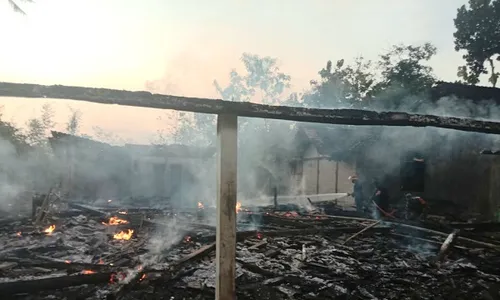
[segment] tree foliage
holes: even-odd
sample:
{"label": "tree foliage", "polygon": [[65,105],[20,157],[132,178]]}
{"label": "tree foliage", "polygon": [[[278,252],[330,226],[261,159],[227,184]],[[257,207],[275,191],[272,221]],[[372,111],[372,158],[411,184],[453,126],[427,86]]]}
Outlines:
{"label": "tree foliage", "polygon": [[[214,80],[214,87],[222,99],[227,101],[250,102],[250,101],[276,105],[281,103],[294,104],[298,103],[298,97],[296,94],[286,95],[286,89],[290,87],[290,76],[280,71],[278,64],[277,59],[270,57],[262,57],[247,53],[243,53],[241,60],[245,68],[244,72],[240,73],[234,69],[229,73],[229,83],[224,87],[216,80]],[[216,134],[216,116],[209,114],[200,114],[178,113],[178,126],[172,138],[174,141],[186,144],[199,145],[213,145]],[[248,127],[251,124],[246,120],[241,120],[239,124],[240,136],[245,136],[245,130],[255,130]],[[269,122],[261,124],[268,130],[267,125]]]}
{"label": "tree foliage", "polygon": [[375,81],[375,76],[372,66],[372,62],[361,57],[357,57],[352,65],[345,64],[344,59],[338,60],[334,68],[331,61],[327,62],[326,67],[319,71],[320,81],[311,80],[311,92],[305,95],[303,99],[305,106],[322,108],[347,106],[351,107],[362,106],[363,102],[373,89]]}
{"label": "tree foliage", "polygon": [[475,85],[479,82],[479,78],[481,74],[490,74],[489,81],[495,88],[500,73],[495,70],[495,61],[500,60],[500,0],[468,0],[468,6],[464,5],[459,8],[454,23],[457,31],[454,33],[455,51],[466,51],[463,56],[467,65],[459,67],[457,75],[467,83]]}
{"label": "tree foliage", "polygon": [[21,129],[17,127],[13,124],[4,120],[3,121],[3,116],[0,110],[0,138],[9,142],[13,145],[18,155],[26,152],[30,149],[30,145],[27,142],[27,137],[23,133]]}
{"label": "tree foliage", "polygon": [[435,81],[435,77],[433,74],[433,68],[426,63],[435,55],[437,51],[436,47],[429,43],[423,45],[418,46],[410,45],[395,45],[385,54],[381,55],[378,64],[381,74],[381,79],[376,88],[377,92],[392,87],[397,87],[406,91],[410,94],[419,94],[427,90]]}
{"label": "tree foliage", "polygon": [[69,134],[76,135],[79,133],[81,121],[82,114],[80,110],[74,109],[70,107],[71,113],[70,117],[66,123],[66,130]]}
{"label": "tree foliage", "polygon": [[435,81],[432,67],[428,66],[428,62],[436,53],[436,49],[430,42],[422,45],[395,45],[375,62],[367,60],[362,57],[357,57],[352,64],[346,64],[344,59],[338,60],[334,66],[331,61],[327,62],[326,67],[319,71],[320,81],[311,81],[311,91],[305,95],[303,101],[306,106],[324,108],[346,107],[365,108],[374,105],[374,99],[386,101],[385,106],[407,95],[417,95],[426,91]]}
{"label": "tree foliage", "polygon": [[47,149],[47,137],[51,129],[53,129],[56,124],[53,120],[55,113],[50,103],[44,103],[42,107],[40,116],[37,118],[33,118],[27,121],[27,131],[26,135],[27,137],[27,141],[30,145]]}

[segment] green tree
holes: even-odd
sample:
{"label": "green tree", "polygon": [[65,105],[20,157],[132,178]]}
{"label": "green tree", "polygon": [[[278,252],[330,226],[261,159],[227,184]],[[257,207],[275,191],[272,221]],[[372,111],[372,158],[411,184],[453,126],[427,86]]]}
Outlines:
{"label": "green tree", "polygon": [[[243,190],[256,192],[257,178],[256,170],[267,170],[263,173],[271,174],[274,179],[281,177],[274,167],[279,154],[283,154],[287,141],[291,139],[292,123],[272,120],[244,118],[239,118],[238,131],[239,154],[241,158],[239,168],[239,180],[245,182]],[[223,87],[218,81],[214,81],[214,85],[223,100],[245,102],[251,101],[276,105],[285,103],[298,105],[298,94],[287,95],[286,91],[290,86],[291,78],[279,70],[277,59],[244,53],[241,58],[246,72],[240,73],[233,69],[229,75],[229,84]],[[182,113],[179,117],[179,126],[171,139],[185,144],[204,145],[214,145],[216,134],[216,116],[207,114],[194,114]]]}
{"label": "green tree", "polygon": [[395,45],[386,53],[380,56],[378,67],[380,71],[381,79],[374,88],[374,93],[378,93],[388,88],[396,88],[401,89],[412,95],[416,95],[426,91],[430,88],[435,81],[435,77],[433,73],[433,68],[428,65],[428,61],[436,54],[437,48],[430,43],[426,43],[420,46],[408,45]]}
{"label": "green tree", "polygon": [[233,69],[230,74],[230,82],[228,86],[223,89],[217,81],[218,80],[214,80],[214,86],[224,100],[237,101],[247,101],[258,100],[263,103],[268,104],[278,104],[283,101],[282,97],[285,89],[290,87],[290,83],[291,77],[281,72],[277,64],[277,59],[270,57],[262,57],[244,52],[241,59],[245,67],[246,75],[242,76]]}
{"label": "green tree", "polygon": [[74,135],[78,135],[80,128],[81,119],[82,115],[80,110],[74,109],[70,107],[71,113],[71,114],[66,124],[66,131],[70,134]]}
{"label": "green tree", "polygon": [[1,111],[1,106],[0,108],[0,138],[9,142],[13,145],[16,150],[17,154],[22,154],[26,152],[31,148],[27,142],[27,137],[23,134],[22,130],[17,127],[13,124],[9,122],[3,120],[3,115]]}
{"label": "green tree", "polygon": [[[299,98],[295,93],[288,96],[284,93],[290,86],[291,77],[280,71],[276,58],[268,57],[262,57],[247,53],[243,53],[241,60],[245,68],[245,73],[241,74],[235,70],[231,70],[229,77],[229,84],[223,88],[217,80],[214,80],[214,85],[217,91],[223,100],[232,101],[245,102],[256,101],[265,104],[270,104],[274,105],[283,103],[292,104],[297,104]],[[200,114],[178,113],[178,120],[179,125],[171,138],[176,141],[185,144],[208,145],[213,145],[216,135],[216,116],[209,114]],[[239,128],[240,132],[244,132],[251,123],[243,120],[239,122]],[[266,127],[269,122],[263,122],[262,125]]]}
{"label": "green tree", "polygon": [[54,116],[54,111],[50,103],[45,103],[42,107],[41,111],[41,115],[37,118],[33,118],[27,121],[27,131],[26,135],[28,143],[34,146],[45,148],[47,147],[47,137],[50,132],[56,124],[53,120]]}
{"label": "green tree", "polygon": [[495,61],[500,60],[500,0],[468,0],[468,6],[464,5],[459,8],[454,22],[456,30],[454,34],[455,51],[466,51],[463,56],[467,65],[459,67],[457,75],[467,83],[474,85],[478,83],[480,75],[485,74],[490,74],[489,81],[495,88],[500,73],[495,70]]}
{"label": "green tree", "polygon": [[372,62],[361,57],[357,57],[352,65],[345,64],[344,59],[338,60],[333,68],[332,61],[328,61],[326,67],[319,71],[320,81],[311,80],[311,91],[303,96],[303,101],[306,106],[319,108],[334,107],[342,107],[346,106],[353,107],[357,107],[364,106],[364,102],[371,93],[375,83],[375,77],[372,66]]}

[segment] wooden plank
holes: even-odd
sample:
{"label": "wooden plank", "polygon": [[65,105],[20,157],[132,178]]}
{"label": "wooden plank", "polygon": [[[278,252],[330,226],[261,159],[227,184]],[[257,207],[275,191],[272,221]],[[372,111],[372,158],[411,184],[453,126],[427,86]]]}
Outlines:
{"label": "wooden plank", "polygon": [[2,299],[7,299],[13,295],[22,293],[33,294],[41,291],[56,290],[66,288],[66,287],[90,284],[105,284],[109,282],[113,273],[99,273],[84,275],[76,275],[53,277],[23,281],[0,282],[0,295],[2,295]]}
{"label": "wooden plank", "polygon": [[217,125],[218,145],[217,156],[218,154],[217,185],[217,219],[216,242],[216,300],[236,300],[235,281],[236,253],[236,225],[237,169],[237,115],[222,114],[218,116]]}
{"label": "wooden plank", "polygon": [[139,107],[144,107],[216,114],[234,114],[239,116],[288,120],[306,122],[355,125],[413,126],[418,127],[430,126],[464,131],[500,134],[500,122],[490,122],[463,118],[443,117],[429,115],[411,114],[399,112],[380,112],[351,109],[319,109],[279,106],[274,106],[245,102],[237,102],[200,98],[193,98],[154,94],[143,91],[130,91],[95,88],[62,86],[58,85],[48,86],[33,84],[25,84],[0,82],[0,97],[50,98],[57,99],[71,99],[106,104],[114,104]]}

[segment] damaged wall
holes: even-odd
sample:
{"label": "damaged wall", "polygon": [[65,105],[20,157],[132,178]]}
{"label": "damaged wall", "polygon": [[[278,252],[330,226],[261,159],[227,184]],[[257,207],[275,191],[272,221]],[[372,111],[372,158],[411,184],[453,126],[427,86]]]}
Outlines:
{"label": "damaged wall", "polygon": [[150,197],[169,198],[179,203],[197,201],[207,189],[200,186],[201,177],[206,176],[205,171],[211,171],[213,166],[212,151],[195,151],[180,145],[171,145],[167,148],[150,145],[139,145],[113,146],[88,139],[58,133],[54,133],[54,137],[51,144],[57,157],[59,157],[64,166],[61,179],[66,190],[71,192],[72,199],[86,199],[92,201],[98,199],[115,199],[141,197],[152,198]]}
{"label": "damaged wall", "polygon": [[302,165],[302,174],[297,174],[295,180],[297,183],[302,182],[302,190],[299,192],[307,195],[314,194],[341,193],[349,193],[352,189],[352,184],[347,178],[355,173],[355,168],[343,162],[333,160],[328,156],[321,155],[315,145],[310,145],[303,156],[297,162]]}
{"label": "damaged wall", "polygon": [[[426,148],[411,147],[411,145],[405,148],[399,147],[385,157],[394,157],[389,163],[386,159],[373,160],[373,148],[367,148],[365,153],[358,157],[358,174],[369,184],[365,184],[365,194],[369,197],[373,192],[374,187],[370,184],[372,178],[376,177],[382,180],[389,190],[393,203],[401,200],[404,193],[401,189],[401,183],[400,172],[402,165],[401,157],[410,151],[418,151],[423,154],[426,163],[425,170],[425,188],[423,193],[415,193],[424,197],[431,204],[431,215],[433,210],[444,214],[465,213],[470,215],[479,214],[486,216],[491,216],[490,176],[491,161],[479,154],[481,147],[490,142],[482,143],[481,136],[469,135],[461,137],[461,143],[447,144],[445,140]],[[413,138],[418,139],[418,134]]]}

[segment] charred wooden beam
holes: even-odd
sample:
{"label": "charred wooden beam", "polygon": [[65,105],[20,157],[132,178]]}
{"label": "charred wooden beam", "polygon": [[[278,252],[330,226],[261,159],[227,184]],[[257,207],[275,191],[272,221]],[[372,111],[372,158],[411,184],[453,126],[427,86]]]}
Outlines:
{"label": "charred wooden beam", "polygon": [[463,223],[453,222],[448,224],[450,227],[458,229],[467,229],[467,231],[478,232],[496,232],[500,231],[500,222],[490,222],[468,223]]}
{"label": "charred wooden beam", "polygon": [[208,245],[206,245],[195,251],[172,263],[172,265],[179,265],[197,258],[204,256],[208,254],[216,248],[216,244],[215,242]]}
{"label": "charred wooden beam", "polygon": [[109,217],[111,214],[107,212],[99,210],[93,207],[81,204],[73,203],[69,202],[68,205],[72,208],[77,209],[90,214],[93,215],[101,217]]}
{"label": "charred wooden beam", "polygon": [[274,106],[245,102],[237,102],[200,98],[193,98],[154,94],[143,91],[131,91],[96,88],[76,87],[57,85],[48,86],[33,84],[27,84],[0,82],[0,96],[7,97],[45,98],[78,100],[106,104],[112,104],[163,109],[170,109],[202,113],[219,114],[232,114],[245,117],[251,117],[321,123],[356,125],[411,126],[418,127],[425,127],[430,126],[464,131],[500,134],[500,123],[452,117],[442,117],[430,115],[412,114],[397,112],[380,112],[350,109],[317,109],[282,106]]}
{"label": "charred wooden beam", "polygon": [[2,298],[18,294],[31,294],[42,291],[61,289],[67,287],[88,284],[104,284],[109,282],[113,273],[96,273],[92,274],[54,277],[24,281],[0,282],[0,294]]}
{"label": "charred wooden beam", "polygon": [[348,243],[349,241],[353,239],[357,236],[370,229],[374,227],[383,221],[384,220],[379,220],[378,222],[372,223],[361,230],[350,237],[344,241],[344,244]]}
{"label": "charred wooden beam", "polygon": [[[241,231],[236,233],[236,238],[238,241],[242,241],[248,238],[253,237],[263,238],[266,237],[282,237],[289,236],[312,235],[328,235],[332,234],[353,233],[360,231],[360,227],[339,227],[335,228],[330,228],[326,229],[322,228],[313,228],[295,229],[272,231]],[[372,227],[364,232],[389,232],[391,228],[389,227],[384,227]],[[202,240],[207,241],[214,241],[216,237],[214,235],[202,237]]]}

